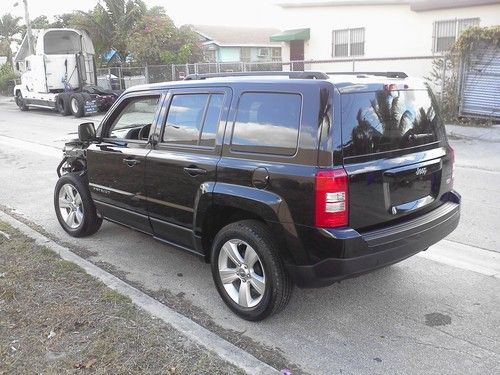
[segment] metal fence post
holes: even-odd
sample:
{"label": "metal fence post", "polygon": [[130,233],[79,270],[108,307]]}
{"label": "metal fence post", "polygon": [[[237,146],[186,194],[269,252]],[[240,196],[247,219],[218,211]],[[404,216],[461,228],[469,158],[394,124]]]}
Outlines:
{"label": "metal fence post", "polygon": [[174,64],[172,64],[171,67],[171,80],[177,80],[176,73],[176,69]]}
{"label": "metal fence post", "polygon": [[[118,74],[120,85],[120,89],[124,89],[124,87],[122,87],[122,66],[119,66],[118,69]],[[124,82],[123,83],[124,85]]]}
{"label": "metal fence post", "polygon": [[146,62],[144,70],[145,78],[145,83],[148,84],[149,82],[149,67],[147,63]]}

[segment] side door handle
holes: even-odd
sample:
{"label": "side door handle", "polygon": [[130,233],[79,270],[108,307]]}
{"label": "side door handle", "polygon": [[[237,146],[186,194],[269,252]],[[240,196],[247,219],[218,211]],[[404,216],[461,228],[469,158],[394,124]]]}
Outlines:
{"label": "side door handle", "polygon": [[193,177],[198,175],[202,175],[207,173],[207,170],[193,166],[189,166],[191,167],[184,167],[183,169],[185,173]]}
{"label": "side door handle", "polygon": [[127,164],[130,167],[132,167],[138,164],[140,164],[140,161],[136,159],[130,158],[125,158],[124,160],[123,158],[123,163]]}

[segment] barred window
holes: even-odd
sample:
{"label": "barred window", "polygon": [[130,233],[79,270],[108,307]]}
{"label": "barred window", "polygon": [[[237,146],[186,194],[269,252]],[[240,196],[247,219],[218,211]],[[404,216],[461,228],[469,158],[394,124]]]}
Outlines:
{"label": "barred window", "polygon": [[242,47],[240,50],[240,61],[245,62],[250,62],[251,60],[251,48],[246,47]]}
{"label": "barred window", "polygon": [[273,48],[272,49],[272,56],[273,60],[277,60],[280,61],[281,59],[281,48],[277,48],[275,47]]}
{"label": "barred window", "polygon": [[360,56],[364,55],[365,33],[365,28],[354,28],[350,29],[333,30],[332,35],[332,56],[335,57]]}
{"label": "barred window", "polygon": [[463,31],[469,27],[474,26],[478,26],[480,22],[480,18],[469,18],[465,19],[461,19],[447,20],[434,22],[434,34],[433,52],[444,52],[449,50],[453,45],[456,39]]}

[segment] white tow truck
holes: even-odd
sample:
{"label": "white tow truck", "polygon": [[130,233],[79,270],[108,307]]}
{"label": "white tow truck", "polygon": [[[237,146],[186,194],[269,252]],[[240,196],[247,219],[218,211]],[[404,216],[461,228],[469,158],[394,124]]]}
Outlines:
{"label": "white tow truck", "polygon": [[73,29],[44,29],[42,30],[33,30],[31,43],[28,42],[28,33],[24,38],[14,60],[16,69],[21,75],[21,84],[14,86],[14,95],[16,103],[23,112],[31,107],[39,107],[55,110],[65,116],[70,114],[80,117],[101,111],[106,111],[121,93],[97,86],[97,80],[94,48],[92,41],[85,31]]}

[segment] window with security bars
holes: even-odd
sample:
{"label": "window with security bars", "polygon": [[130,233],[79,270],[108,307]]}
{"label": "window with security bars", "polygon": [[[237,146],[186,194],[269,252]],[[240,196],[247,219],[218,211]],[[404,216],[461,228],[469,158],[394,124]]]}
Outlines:
{"label": "window with security bars", "polygon": [[332,56],[335,57],[360,56],[364,55],[365,35],[365,28],[354,28],[350,29],[333,30],[332,35]]}
{"label": "window with security bars", "polygon": [[434,35],[433,52],[444,52],[449,50],[453,45],[457,38],[463,31],[469,27],[474,26],[479,26],[480,20],[479,18],[469,18],[465,19],[461,19],[447,20],[434,22]]}
{"label": "window with security bars", "polygon": [[240,61],[243,62],[250,62],[251,60],[251,48],[246,47],[242,47],[240,50]]}

